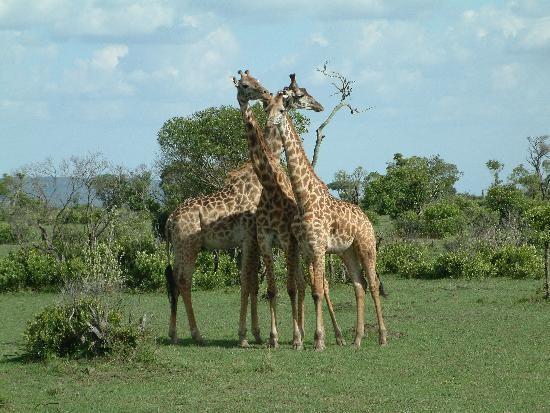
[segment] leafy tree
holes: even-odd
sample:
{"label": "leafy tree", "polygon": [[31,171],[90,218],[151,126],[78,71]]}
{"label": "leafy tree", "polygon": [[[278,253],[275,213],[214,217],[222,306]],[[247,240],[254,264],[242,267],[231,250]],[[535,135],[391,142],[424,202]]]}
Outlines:
{"label": "leafy tree", "polygon": [[536,174],[526,169],[524,165],[521,164],[513,169],[508,179],[510,183],[511,183],[524,192],[527,197],[534,199],[540,194],[540,187],[539,180]]}
{"label": "leafy tree", "polygon": [[547,134],[543,136],[533,137],[527,137],[529,144],[527,161],[533,168],[538,181],[540,194],[543,200],[550,199],[550,145],[547,141],[549,137]]}
{"label": "leafy tree", "polygon": [[109,210],[118,207],[124,206],[133,211],[140,211],[147,210],[154,201],[154,191],[151,171],[143,165],[134,170],[128,170],[121,166],[115,167],[113,172],[99,176],[94,179],[93,186],[97,196],[101,201],[103,207]]}
{"label": "leafy tree", "polygon": [[363,196],[365,181],[368,175],[365,169],[359,166],[351,173],[341,170],[337,171],[333,181],[327,185],[329,189],[334,190],[337,192],[340,199],[353,203],[358,205],[360,200]]}
{"label": "leafy tree", "polygon": [[[227,106],[208,108],[194,113],[187,117],[175,117],[165,122],[158,133],[158,142],[160,146],[160,157],[158,161],[158,167],[161,173],[161,186],[164,191],[168,208],[172,208],[184,199],[202,194],[214,192],[222,187],[227,173],[248,160],[248,151],[245,131],[240,110],[236,108]],[[290,114],[299,134],[306,133],[310,120],[293,110]],[[256,104],[252,109],[261,127],[265,124],[266,116],[260,105]]]}
{"label": "leafy tree", "polygon": [[502,171],[504,167],[504,164],[503,164],[497,160],[488,160],[486,163],[487,168],[493,173],[493,184],[491,185],[498,185],[502,182],[499,176],[499,175]]}
{"label": "leafy tree", "polygon": [[366,183],[365,194],[362,200],[362,206],[367,209],[372,208],[378,213],[385,214],[395,217],[406,211],[420,212],[423,206],[432,201],[454,195],[456,191],[454,185],[458,180],[461,174],[455,165],[446,162],[438,156],[433,156],[429,158],[416,156],[407,158],[398,152],[387,166],[385,175],[374,173],[369,174]]}
{"label": "leafy tree", "polygon": [[519,216],[524,210],[527,204],[524,194],[512,184],[507,184],[503,185],[495,185],[490,187],[487,193],[485,200],[486,205],[491,209],[499,213],[500,221],[501,223],[515,216]]}
{"label": "leafy tree", "polygon": [[546,299],[550,299],[550,202],[545,202],[540,205],[531,208],[527,211],[526,215],[531,228],[535,231],[537,240],[544,248],[545,273],[544,290]]}

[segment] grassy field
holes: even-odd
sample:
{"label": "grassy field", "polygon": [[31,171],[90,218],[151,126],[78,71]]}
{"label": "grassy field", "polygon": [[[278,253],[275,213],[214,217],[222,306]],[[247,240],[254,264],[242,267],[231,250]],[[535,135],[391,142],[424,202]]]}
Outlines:
{"label": "grassy field", "polygon": [[[24,362],[19,356],[25,322],[44,306],[59,299],[56,295],[25,293],[0,295],[0,410],[9,412],[38,411],[67,412],[108,411],[163,412],[182,411],[373,411],[396,412],[446,411],[497,412],[550,412],[548,399],[550,386],[550,304],[536,299],[539,282],[510,280],[453,280],[421,281],[384,277],[391,296],[383,302],[390,343],[383,349],[376,344],[374,313],[370,299],[366,312],[369,335],[359,351],[350,346],[337,347],[327,324],[327,350],[321,353],[312,351],[313,310],[311,300],[307,300],[308,325],[305,351],[292,350],[288,299],[282,294],[279,301],[281,348],[272,350],[257,344],[246,350],[237,349],[238,289],[194,293],[198,321],[207,345],[198,347],[190,343],[183,308],[180,304],[179,331],[183,338],[178,345],[169,345],[166,339],[168,305],[164,294],[124,295],[126,309],[135,314],[146,311],[151,317],[151,340],[132,356],[83,361],[57,359],[35,363]],[[336,286],[332,293],[339,321],[348,342],[353,342],[354,296],[350,286]],[[261,303],[262,335],[267,336],[268,310],[266,301]]]}

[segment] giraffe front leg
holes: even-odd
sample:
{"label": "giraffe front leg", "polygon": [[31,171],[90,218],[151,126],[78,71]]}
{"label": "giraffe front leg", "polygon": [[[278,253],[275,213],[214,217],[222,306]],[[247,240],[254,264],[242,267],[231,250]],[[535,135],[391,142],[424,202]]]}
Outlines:
{"label": "giraffe front leg", "polygon": [[273,255],[271,241],[270,237],[258,230],[258,243],[261,251],[266,273],[267,287],[267,296],[270,308],[270,336],[268,341],[268,345],[274,348],[278,347],[277,313],[276,309],[277,303],[277,289],[274,271]]}
{"label": "giraffe front leg", "polygon": [[[288,271],[287,278],[287,291],[290,299],[292,311],[293,343],[294,348],[298,350],[303,350],[303,336],[300,327],[302,322],[299,313],[300,309],[296,302],[297,294],[301,293],[297,291],[300,287],[303,291],[303,286],[297,287],[300,282],[298,279],[303,275],[299,271],[299,258],[297,252],[297,245],[293,244],[286,249],[287,267]],[[303,276],[301,282],[303,285]],[[303,297],[302,302],[298,304],[303,304]]]}
{"label": "giraffe front leg", "polygon": [[325,277],[324,282],[324,295],[331,320],[335,336],[336,342],[339,346],[345,345],[345,341],[342,334],[341,330],[337,322],[333,306],[330,298],[329,289],[329,284],[327,279]]}
{"label": "giraffe front leg", "polygon": [[312,265],[312,295],[314,303],[316,316],[316,326],[314,336],[314,347],[316,351],[321,351],[325,349],[325,336],[322,309],[322,305],[324,294],[324,253],[322,254],[317,254]]}

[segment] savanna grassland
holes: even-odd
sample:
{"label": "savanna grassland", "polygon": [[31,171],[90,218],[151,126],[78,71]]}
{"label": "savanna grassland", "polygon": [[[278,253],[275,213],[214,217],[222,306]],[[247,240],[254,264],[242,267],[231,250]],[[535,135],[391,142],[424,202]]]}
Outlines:
{"label": "savanna grassland", "polygon": [[[179,322],[180,343],[173,345],[167,341],[168,304],[162,293],[126,294],[113,299],[122,301],[126,313],[135,318],[146,312],[149,320],[149,334],[136,351],[91,360],[51,359],[41,362],[28,362],[21,356],[25,323],[46,305],[61,299],[57,294],[26,292],[8,293],[0,295],[0,410],[8,412],[43,411],[59,412],[248,411],[357,411],[414,412],[427,411],[540,412],[549,411],[550,367],[550,310],[548,301],[540,299],[540,281],[503,279],[451,280],[413,280],[384,276],[390,297],[382,302],[389,333],[389,344],[381,349],[376,343],[375,317],[370,298],[366,310],[368,335],[360,349],[336,346],[326,311],[327,350],[323,352],[312,351],[313,310],[310,298],[306,302],[306,350],[297,352],[291,347],[290,307],[284,289],[279,300],[281,347],[275,350],[256,344],[245,350],[236,347],[239,297],[237,288],[194,292],[194,298],[199,325],[207,342],[201,348],[190,342],[183,307],[180,303]],[[334,285],[332,294],[338,319],[348,343],[352,342],[354,318],[354,296],[350,286]],[[263,337],[268,331],[268,304],[262,300],[260,311]]]}

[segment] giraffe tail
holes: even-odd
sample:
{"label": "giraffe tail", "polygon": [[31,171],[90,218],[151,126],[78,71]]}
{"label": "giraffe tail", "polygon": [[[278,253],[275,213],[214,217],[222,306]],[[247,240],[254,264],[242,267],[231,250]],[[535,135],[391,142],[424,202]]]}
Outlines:
{"label": "giraffe tail", "polygon": [[171,264],[170,231],[170,227],[167,222],[165,229],[166,239],[166,251],[167,265],[165,269],[165,274],[167,293],[171,308],[172,312],[176,311],[178,297],[178,293],[175,280],[174,275],[173,269]]}
{"label": "giraffe tail", "polygon": [[178,293],[172,267],[169,263],[166,267],[165,272],[166,283],[167,293],[170,304],[171,310],[175,311],[176,307],[177,307]]}
{"label": "giraffe tail", "polygon": [[379,282],[379,292],[382,297],[387,298],[388,298],[388,294],[385,290],[382,281],[377,272],[377,278]]}
{"label": "giraffe tail", "polygon": [[[379,292],[382,297],[387,298],[388,298],[388,294],[385,290],[384,286],[381,279],[380,278],[378,273],[376,273],[376,277],[379,283]],[[363,287],[366,292],[369,287],[369,285],[367,280],[363,273],[361,278]]]}

